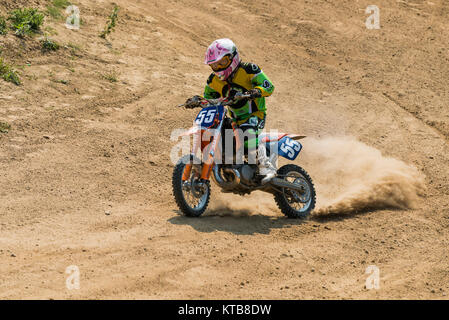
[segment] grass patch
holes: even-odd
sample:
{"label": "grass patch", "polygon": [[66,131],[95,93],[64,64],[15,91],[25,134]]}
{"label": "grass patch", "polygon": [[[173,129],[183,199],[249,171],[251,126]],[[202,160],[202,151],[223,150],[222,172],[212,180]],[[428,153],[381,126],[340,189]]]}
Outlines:
{"label": "grass patch", "polygon": [[13,83],[20,86],[21,82],[18,73],[14,70],[13,70],[11,66],[4,62],[4,61],[1,57],[0,60],[0,77],[2,77],[5,81]]}
{"label": "grass patch", "polygon": [[22,9],[18,9],[11,11],[8,20],[10,20],[12,25],[12,29],[14,30],[16,35],[20,37],[24,37],[24,36],[39,32],[44,20],[44,15],[35,8],[26,8]]}
{"label": "grass patch", "polygon": [[53,6],[47,6],[46,14],[56,20],[62,20],[63,18],[63,16],[59,9]]}
{"label": "grass patch", "polygon": [[58,35],[58,34],[57,30],[50,26],[46,26],[44,29],[44,32],[49,35],[52,36]]}
{"label": "grass patch", "polygon": [[82,47],[79,45],[74,43],[68,42],[64,47],[64,48],[69,49],[72,59],[75,59],[77,56],[80,57],[82,56]]}
{"label": "grass patch", "polygon": [[63,85],[68,85],[70,83],[69,80],[61,79],[53,79],[52,81],[56,83],[65,84]]}
{"label": "grass patch", "polygon": [[72,4],[71,3],[71,2],[67,0],[53,0],[52,3],[53,6],[60,9],[65,9]]}
{"label": "grass patch", "polygon": [[62,84],[67,85],[71,82],[68,81],[70,80],[60,79],[55,78],[55,75],[53,71],[48,71],[49,79],[51,81],[55,83],[59,83]]}
{"label": "grass patch", "polygon": [[75,51],[81,51],[81,46],[77,44],[70,42],[67,45],[67,47]]}
{"label": "grass patch", "polygon": [[57,51],[60,47],[60,45],[55,41],[51,39],[46,36],[45,38],[41,40],[42,46],[42,50],[45,51]]}
{"label": "grass patch", "polygon": [[0,16],[0,35],[6,35],[7,33],[7,26],[6,19],[2,16]]}
{"label": "grass patch", "polygon": [[111,82],[111,83],[115,83],[118,82],[118,74],[115,72],[113,71],[108,73],[102,74],[102,78],[107,80]]}
{"label": "grass patch", "polygon": [[114,29],[116,25],[118,18],[119,7],[116,5],[113,10],[113,11],[109,17],[109,19],[108,23],[105,28],[105,29],[100,35],[101,38],[106,39],[106,36],[110,34]]}
{"label": "grass patch", "polygon": [[59,20],[63,20],[64,16],[61,12],[61,10],[65,9],[72,4],[67,0],[53,0],[47,7],[46,14],[54,19]]}
{"label": "grass patch", "polygon": [[11,127],[8,123],[4,122],[1,122],[0,120],[0,133],[8,133],[11,128]]}

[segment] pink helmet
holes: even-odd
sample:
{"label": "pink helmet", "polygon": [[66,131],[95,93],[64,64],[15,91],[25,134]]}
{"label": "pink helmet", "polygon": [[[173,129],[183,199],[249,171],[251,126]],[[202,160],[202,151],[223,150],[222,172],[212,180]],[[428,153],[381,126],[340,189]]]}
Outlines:
{"label": "pink helmet", "polygon": [[205,64],[210,65],[220,60],[226,56],[229,56],[230,62],[226,67],[214,71],[220,80],[225,81],[235,70],[238,66],[241,61],[236,47],[233,41],[227,38],[223,38],[214,41],[208,48],[205,55]]}

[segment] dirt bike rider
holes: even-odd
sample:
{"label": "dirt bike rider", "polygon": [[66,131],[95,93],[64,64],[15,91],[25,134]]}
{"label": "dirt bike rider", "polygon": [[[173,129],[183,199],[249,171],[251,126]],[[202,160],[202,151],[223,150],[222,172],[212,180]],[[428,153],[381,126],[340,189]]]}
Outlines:
{"label": "dirt bike rider", "polygon": [[[204,94],[204,99],[216,99],[222,97],[226,97],[233,98],[236,93],[249,93],[252,98],[241,100],[230,106],[230,110],[232,119],[243,132],[249,134],[249,139],[244,142],[245,151],[249,159],[257,159],[260,175],[265,176],[262,180],[263,184],[271,180],[276,174],[276,167],[271,163],[265,148],[262,144],[259,148],[258,137],[259,132],[264,128],[266,113],[265,98],[271,95],[274,90],[274,86],[261,69],[255,64],[242,62],[234,42],[226,38],[216,40],[208,47],[205,57],[205,63],[211,67],[213,72],[208,79]],[[186,107],[197,107],[203,97],[195,96],[186,101]]]}

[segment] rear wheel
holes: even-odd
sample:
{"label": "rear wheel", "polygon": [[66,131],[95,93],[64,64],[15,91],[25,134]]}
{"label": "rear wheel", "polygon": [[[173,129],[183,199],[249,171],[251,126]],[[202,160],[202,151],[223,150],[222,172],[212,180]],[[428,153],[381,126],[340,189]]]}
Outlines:
{"label": "rear wheel", "polygon": [[311,212],[314,209],[316,200],[316,194],[312,180],[306,171],[297,165],[289,164],[280,168],[277,173],[279,177],[284,179],[289,182],[299,185],[302,191],[293,190],[286,188],[282,188],[282,191],[276,193],[274,199],[283,214],[290,218],[306,218]]}
{"label": "rear wheel", "polygon": [[174,169],[172,180],[173,195],[178,206],[181,211],[185,216],[194,217],[198,217],[203,214],[207,207],[210,199],[210,190],[211,190],[209,181],[200,181],[201,171],[201,164],[193,164],[190,176],[188,180],[184,181],[182,179],[186,163],[191,163],[190,156],[185,156],[180,159]]}

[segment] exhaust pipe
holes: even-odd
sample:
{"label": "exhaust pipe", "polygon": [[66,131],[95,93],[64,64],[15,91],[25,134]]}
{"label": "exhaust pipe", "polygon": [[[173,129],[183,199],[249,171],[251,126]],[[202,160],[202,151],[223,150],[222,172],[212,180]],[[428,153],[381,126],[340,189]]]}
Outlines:
{"label": "exhaust pipe", "polygon": [[226,190],[230,190],[235,188],[236,187],[240,184],[240,175],[239,171],[235,169],[227,168],[223,169],[223,171],[232,175],[233,175],[233,180],[231,181],[225,181],[220,172],[220,168],[218,164],[213,167],[213,175],[212,175],[214,182],[222,188]]}

